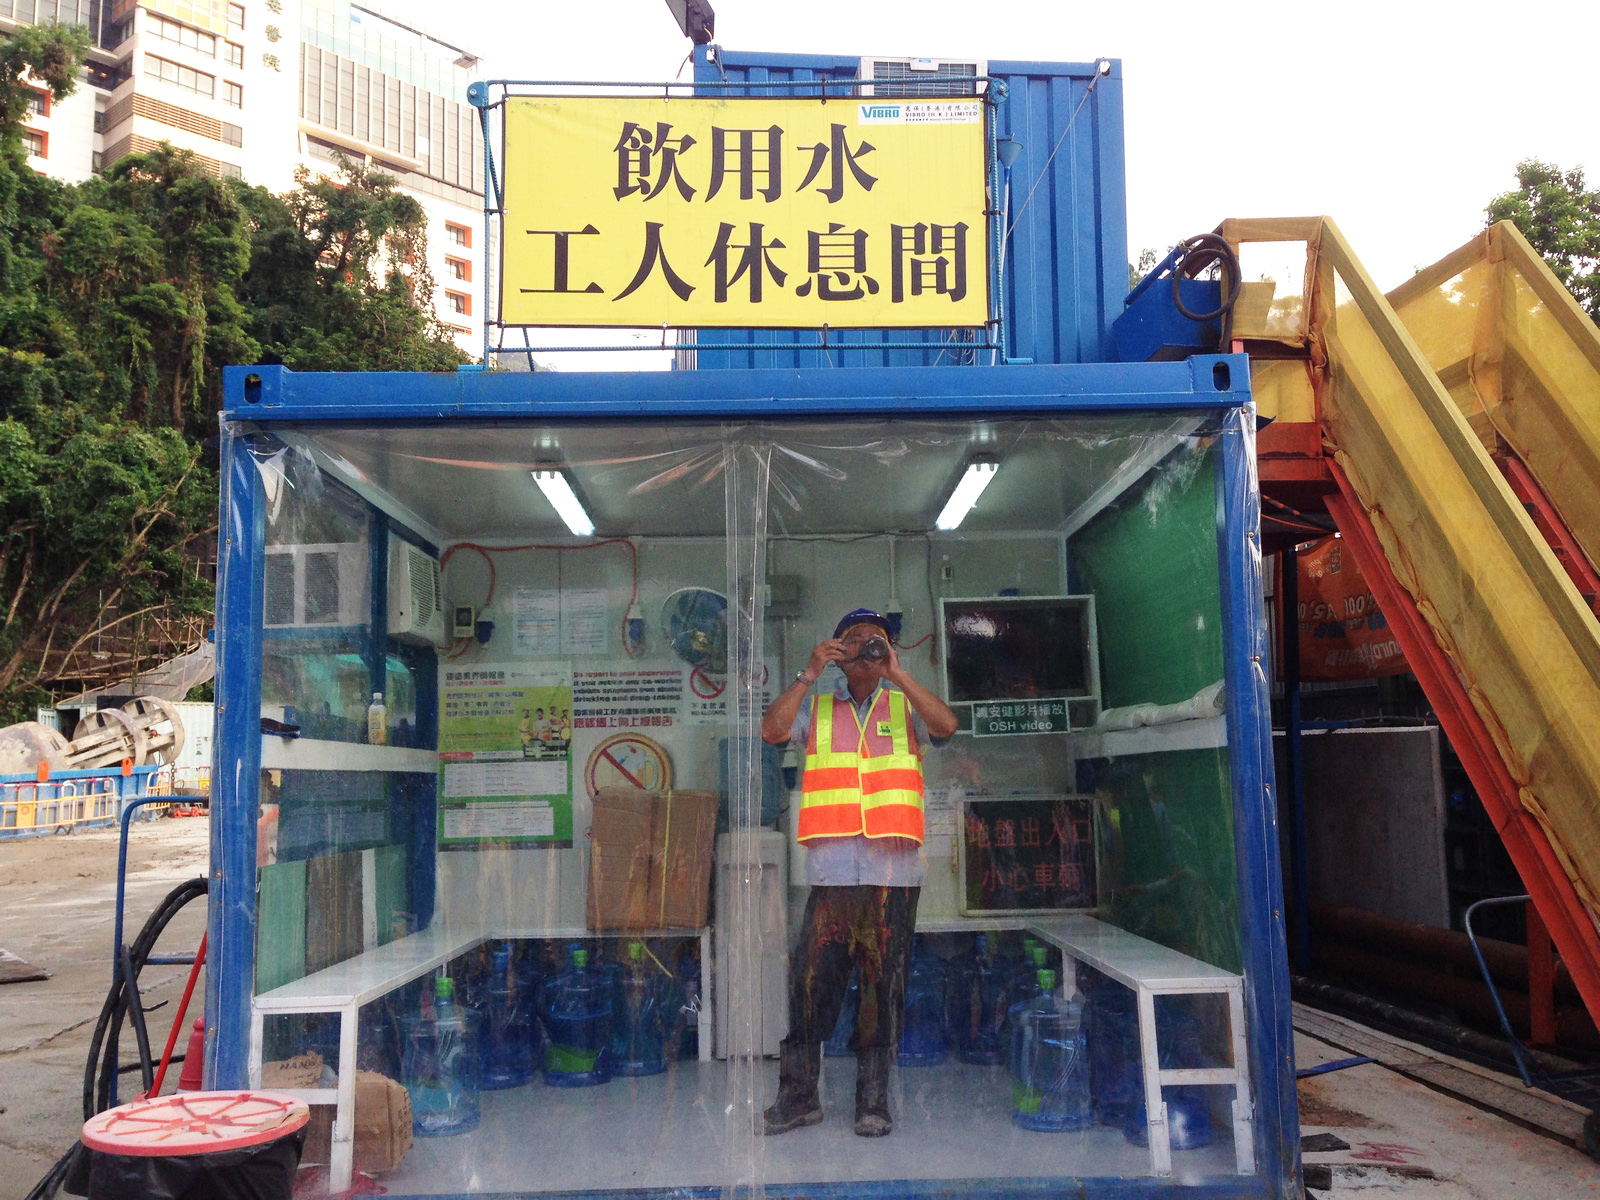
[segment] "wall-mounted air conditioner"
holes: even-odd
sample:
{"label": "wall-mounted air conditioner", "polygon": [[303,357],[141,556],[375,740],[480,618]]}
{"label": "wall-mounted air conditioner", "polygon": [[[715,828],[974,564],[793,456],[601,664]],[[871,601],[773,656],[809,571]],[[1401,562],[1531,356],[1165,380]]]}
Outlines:
{"label": "wall-mounted air conditioner", "polygon": [[268,548],[265,553],[264,625],[268,628],[284,628],[358,626],[370,622],[369,590],[370,558],[367,544],[357,543],[288,545]]}
{"label": "wall-mounted air conditioner", "polygon": [[388,632],[393,637],[440,646],[448,644],[439,561],[415,545],[391,535],[389,543],[388,598]]}
{"label": "wall-mounted air conditioner", "polygon": [[[985,86],[978,79],[987,74],[987,62],[952,58],[935,57],[931,58],[862,58],[858,72],[859,91],[862,96],[885,98],[918,98],[979,95]],[[936,77],[961,76],[958,80]]]}

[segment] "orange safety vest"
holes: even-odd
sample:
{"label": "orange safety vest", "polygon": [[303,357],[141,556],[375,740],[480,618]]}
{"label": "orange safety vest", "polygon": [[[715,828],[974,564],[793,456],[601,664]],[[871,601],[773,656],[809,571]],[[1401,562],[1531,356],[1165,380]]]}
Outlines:
{"label": "orange safety vest", "polygon": [[880,690],[863,723],[853,703],[843,705],[851,720],[835,722],[835,697],[827,695],[816,696],[805,762],[797,837],[802,844],[814,838],[864,835],[870,838],[903,837],[921,844],[924,837],[924,777],[903,693],[885,688]]}

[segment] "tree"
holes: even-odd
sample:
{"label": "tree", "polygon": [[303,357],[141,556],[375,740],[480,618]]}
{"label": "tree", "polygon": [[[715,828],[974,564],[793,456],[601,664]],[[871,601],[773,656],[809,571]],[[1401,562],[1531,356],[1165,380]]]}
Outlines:
{"label": "tree", "polygon": [[32,90],[45,85],[58,100],[71,91],[89,44],[83,30],[24,26],[0,37],[0,724],[26,718],[53,686],[95,678],[123,679],[186,646],[214,605],[213,588],[201,569],[216,531],[217,481],[211,449],[223,365],[280,361],[298,369],[451,370],[465,360],[432,313],[422,207],[379,172],[344,162],[333,180],[301,175],[294,190],[282,196],[211,175],[192,155],[167,145],[122,159],[84,184],[67,186],[28,168],[20,134]]}
{"label": "tree", "polygon": [[1160,258],[1154,248],[1144,247],[1140,253],[1136,263],[1129,263],[1129,288],[1130,292],[1159,264]]}
{"label": "tree", "polygon": [[301,370],[448,371],[467,361],[431,310],[434,281],[427,267],[426,216],[419,202],[397,190],[393,177],[340,156],[335,177],[314,177],[301,167],[295,191],[278,197],[261,188],[247,189],[241,198],[253,225],[251,267],[240,293],[251,311],[250,330],[262,345],[262,360]]}
{"label": "tree", "polygon": [[79,337],[77,342],[102,375],[101,401],[121,407],[129,418],[144,424],[165,424],[204,437],[212,431],[224,364],[254,361],[260,349],[245,329],[246,314],[233,291],[247,269],[251,249],[248,224],[234,188],[207,172],[191,153],[164,144],[146,153],[125,156],[104,173],[74,190],[76,204],[44,240],[38,294]]}
{"label": "tree", "polygon": [[1587,189],[1582,167],[1566,170],[1531,158],[1517,164],[1518,188],[1494,198],[1486,208],[1489,224],[1511,219],[1591,317],[1600,324],[1600,226],[1600,191]]}

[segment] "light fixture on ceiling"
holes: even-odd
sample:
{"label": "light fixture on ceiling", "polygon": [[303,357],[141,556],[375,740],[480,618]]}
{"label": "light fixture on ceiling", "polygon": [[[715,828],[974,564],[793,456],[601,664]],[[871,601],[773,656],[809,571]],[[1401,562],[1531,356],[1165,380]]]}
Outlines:
{"label": "light fixture on ceiling", "polygon": [[534,481],[574,536],[591,536],[595,530],[593,522],[563,472],[557,469],[539,469],[532,472]]}
{"label": "light fixture on ceiling", "polygon": [[962,475],[935,521],[936,530],[949,531],[958,528],[978,499],[993,479],[998,470],[998,461],[993,455],[978,455],[968,461]]}

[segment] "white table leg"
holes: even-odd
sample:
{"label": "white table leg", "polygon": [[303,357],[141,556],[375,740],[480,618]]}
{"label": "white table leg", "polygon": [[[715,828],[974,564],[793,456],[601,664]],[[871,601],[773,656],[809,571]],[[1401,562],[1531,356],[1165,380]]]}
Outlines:
{"label": "white table leg", "polygon": [[331,1134],[329,1185],[332,1192],[342,1192],[349,1188],[353,1175],[354,1110],[356,1078],[358,1010],[352,1005],[339,1010],[340,1028],[340,1043],[336,1109]]}
{"label": "white table leg", "polygon": [[1162,1095],[1159,1078],[1159,1055],[1153,993],[1141,986],[1136,991],[1140,1033],[1141,1056],[1147,1124],[1147,1136],[1153,1174],[1160,1177],[1170,1176],[1172,1168],[1170,1142],[1166,1108]]}
{"label": "white table leg", "polygon": [[713,1057],[713,985],[712,940],[710,927],[704,927],[699,935],[700,949],[700,1010],[698,1016],[698,1058],[700,1062],[710,1063]]}
{"label": "white table leg", "polygon": [[1236,1075],[1232,1108],[1237,1173],[1245,1176],[1254,1172],[1253,1128],[1253,1105],[1250,1088],[1248,1055],[1242,994],[1242,987],[1236,985],[1227,991],[1232,1042],[1233,1064]]}
{"label": "white table leg", "polygon": [[249,1035],[249,1044],[247,1064],[247,1086],[253,1089],[260,1088],[264,1049],[264,1014],[252,1007]]}

